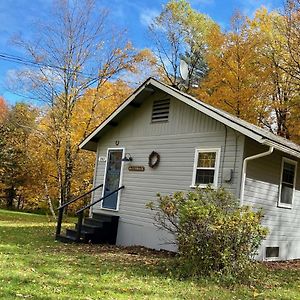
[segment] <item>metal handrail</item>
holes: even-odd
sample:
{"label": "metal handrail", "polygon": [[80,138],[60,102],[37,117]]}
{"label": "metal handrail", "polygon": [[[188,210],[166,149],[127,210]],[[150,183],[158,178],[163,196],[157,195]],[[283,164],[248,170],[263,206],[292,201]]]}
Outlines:
{"label": "metal handrail", "polygon": [[89,204],[77,211],[76,214],[77,215],[87,209],[98,203],[108,197],[122,189],[126,187],[124,186],[122,186],[118,188],[112,192],[108,194],[97,200],[96,201]]}
{"label": "metal handrail", "polygon": [[92,189],[82,195],[79,196],[74,199],[73,199],[57,208],[57,210],[59,210],[65,207],[78,200],[89,194],[94,191],[103,186],[103,184],[101,184]]}
{"label": "metal handrail", "polygon": [[89,208],[98,203],[106,198],[107,198],[113,194],[124,188],[125,188],[125,186],[121,186],[112,192],[102,197],[94,202],[93,202],[90,204],[85,206],[76,212],[76,213],[78,216],[77,228],[76,237],[76,241],[78,242],[80,241],[83,219],[84,211]]}
{"label": "metal handrail", "polygon": [[81,195],[70,201],[62,205],[58,208],[58,215],[57,220],[56,233],[56,237],[60,235],[61,231],[61,227],[63,218],[64,208],[71,204],[72,203],[80,199],[96,190],[101,187],[103,187],[103,184],[101,184],[92,189],[82,195]]}

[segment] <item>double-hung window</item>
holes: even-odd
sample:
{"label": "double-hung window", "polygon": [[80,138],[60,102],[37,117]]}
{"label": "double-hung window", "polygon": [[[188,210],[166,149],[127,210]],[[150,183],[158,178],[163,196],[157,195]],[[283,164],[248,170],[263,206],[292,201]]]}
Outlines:
{"label": "double-hung window", "polygon": [[219,167],[220,153],[220,149],[196,149],[195,154],[194,168],[193,177],[192,187],[197,187],[195,186],[204,187],[210,185],[217,188],[218,178]]}
{"label": "double-hung window", "polygon": [[297,166],[297,162],[286,158],[283,158],[282,162],[281,179],[279,190],[279,199],[278,206],[283,207],[290,208],[292,207],[294,194],[296,179]]}

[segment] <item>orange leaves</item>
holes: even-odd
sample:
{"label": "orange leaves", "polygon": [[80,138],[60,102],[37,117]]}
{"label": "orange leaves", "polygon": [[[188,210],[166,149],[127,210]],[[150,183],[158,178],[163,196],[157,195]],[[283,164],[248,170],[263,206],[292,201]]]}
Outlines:
{"label": "orange leaves", "polygon": [[267,127],[276,132],[276,128],[279,128],[285,120],[276,118],[278,110],[278,105],[286,107],[287,101],[280,98],[284,94],[291,96],[288,90],[287,81],[283,71],[280,67],[281,61],[285,54],[282,52],[282,48],[279,46],[283,39],[278,29],[280,18],[279,14],[273,13],[268,14],[265,8],[257,11],[255,16],[252,20],[241,15],[237,14],[233,17],[231,31],[225,34],[213,34],[210,38],[210,42],[211,48],[207,56],[207,60],[210,71],[200,88],[194,91],[197,96],[202,99],[241,118],[256,124]]}
{"label": "orange leaves", "polygon": [[7,104],[5,100],[1,95],[0,97],[0,123],[4,123],[3,122],[6,117],[8,112],[8,108]]}

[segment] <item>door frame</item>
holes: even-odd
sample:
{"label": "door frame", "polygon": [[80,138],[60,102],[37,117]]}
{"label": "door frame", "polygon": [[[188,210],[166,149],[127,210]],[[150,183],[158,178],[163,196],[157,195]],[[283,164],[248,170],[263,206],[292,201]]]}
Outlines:
{"label": "door frame", "polygon": [[[122,158],[124,157],[125,149],[124,147],[110,147],[112,148],[107,148],[106,157],[106,162],[104,172],[104,176],[102,192],[102,197],[104,197],[105,188],[105,184],[107,172],[107,168],[109,160],[109,156],[108,158],[109,152],[111,150],[122,150]],[[111,211],[119,211],[119,207],[121,190],[119,190],[117,194],[117,200],[116,209],[107,208],[103,207],[103,201],[101,201],[101,209]],[[124,163],[125,162],[121,161],[120,178],[119,183],[119,187],[122,186],[123,172],[124,167]]]}

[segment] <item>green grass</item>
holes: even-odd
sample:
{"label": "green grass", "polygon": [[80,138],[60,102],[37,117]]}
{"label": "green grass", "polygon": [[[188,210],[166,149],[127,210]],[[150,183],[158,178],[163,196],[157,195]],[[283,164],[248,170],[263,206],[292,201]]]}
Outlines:
{"label": "green grass", "polygon": [[252,286],[236,285],[227,286],[210,279],[195,280],[190,279],[180,280],[166,266],[174,259],[165,254],[148,251],[144,249],[111,247],[106,246],[65,244],[54,241],[53,236],[55,229],[54,223],[49,221],[46,216],[0,210],[0,299],[147,299],[300,299],[300,267],[296,264],[289,264],[279,268],[267,268],[261,267],[258,283]]}

